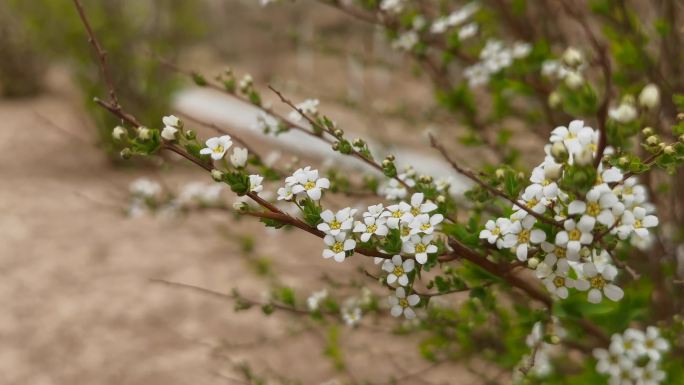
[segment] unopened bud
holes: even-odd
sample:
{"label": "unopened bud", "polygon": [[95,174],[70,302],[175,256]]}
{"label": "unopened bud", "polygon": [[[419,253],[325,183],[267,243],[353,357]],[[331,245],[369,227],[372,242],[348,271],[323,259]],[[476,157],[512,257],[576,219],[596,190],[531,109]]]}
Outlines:
{"label": "unopened bud", "polygon": [[223,179],[224,173],[221,171],[217,169],[212,169],[211,172],[211,176],[213,180],[217,182],[221,182]]}
{"label": "unopened bud", "polygon": [[557,163],[563,163],[567,161],[569,157],[569,155],[566,147],[562,141],[556,141],[552,146],[550,151],[552,156]]}
{"label": "unopened bud", "polygon": [[116,126],[112,131],[112,137],[117,140],[122,140],[122,138],[126,135],[126,131],[125,128],[120,126]]}
{"label": "unopened bud", "polygon": [[150,139],[150,130],[146,127],[142,126],[137,128],[137,135],[139,139],[144,141]]}
{"label": "unopened bud", "polygon": [[562,60],[564,64],[568,67],[572,68],[576,68],[583,63],[583,56],[581,52],[575,48],[569,46],[565,51],[562,56]]}
{"label": "unopened bud", "polygon": [[654,84],[649,84],[643,88],[639,96],[639,103],[641,107],[648,109],[652,109],[658,106],[660,102],[660,95],[658,87]]}
{"label": "unopened bud", "polygon": [[554,91],[549,94],[548,99],[548,103],[550,107],[555,109],[556,108],[560,105],[562,101],[562,97],[561,96],[558,92]]}
{"label": "unopened bud", "polygon": [[132,155],[132,151],[128,148],[125,148],[121,150],[120,155],[123,159],[127,160],[131,158],[133,154]]}
{"label": "unopened bud", "polygon": [[577,72],[572,72],[568,73],[565,79],[565,83],[570,89],[575,90],[579,89],[583,84],[584,82],[583,76]]}
{"label": "unopened bud", "polygon": [[529,268],[534,269],[536,269],[539,264],[539,259],[535,258],[529,258],[527,262]]}

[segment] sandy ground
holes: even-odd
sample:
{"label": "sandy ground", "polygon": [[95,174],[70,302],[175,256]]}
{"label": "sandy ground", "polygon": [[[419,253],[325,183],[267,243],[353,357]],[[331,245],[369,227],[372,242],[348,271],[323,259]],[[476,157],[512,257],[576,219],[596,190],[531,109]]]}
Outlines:
{"label": "sandy ground", "polygon": [[[0,132],[0,171],[3,187],[0,191],[0,301],[4,308],[0,315],[0,380],[1,384],[222,384],[239,377],[234,365],[247,361],[258,373],[300,380],[305,384],[317,384],[333,378],[353,378],[383,383],[392,376],[401,377],[432,365],[417,358],[415,341],[385,333],[389,326],[381,324],[355,329],[343,328],[341,337],[349,371],[336,371],[329,360],[322,356],[324,329],[310,329],[307,321],[283,313],[266,318],[257,309],[234,314],[231,302],[150,281],[159,278],[191,284],[226,293],[234,286],[257,300],[267,288],[267,282],[257,277],[235,239],[250,234],[259,239],[253,255],[272,259],[282,281],[304,294],[323,286],[320,277],[325,272],[342,280],[354,273],[354,262],[340,266],[320,258],[320,241],[299,233],[266,234],[259,224],[249,220],[237,223],[225,213],[207,212],[174,219],[148,215],[131,219],[122,214],[129,182],[145,173],[174,186],[192,180],[204,180],[202,175],[179,164],[172,173],[112,168],[92,142],[89,129],[84,125],[81,112],[64,95],[52,94],[38,99],[0,104],[3,128]],[[476,380],[461,369],[442,364],[420,379],[447,379],[456,384],[469,384]]]}

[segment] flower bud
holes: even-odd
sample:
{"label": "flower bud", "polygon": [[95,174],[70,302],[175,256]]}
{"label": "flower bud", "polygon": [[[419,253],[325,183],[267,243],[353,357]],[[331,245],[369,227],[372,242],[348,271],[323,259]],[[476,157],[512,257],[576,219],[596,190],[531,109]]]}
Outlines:
{"label": "flower bud", "polygon": [[121,159],[127,160],[131,158],[133,154],[132,155],[132,151],[128,148],[125,148],[121,150],[120,155],[123,158]]}
{"label": "flower bud", "polygon": [[591,164],[593,161],[594,156],[593,155],[593,151],[589,148],[587,147],[582,149],[579,153],[574,154],[574,163],[581,166],[585,166]]}
{"label": "flower bud", "polygon": [[652,109],[658,106],[660,102],[660,95],[658,87],[654,84],[647,84],[642,90],[639,96],[639,105],[646,109]]}
{"label": "flower bud", "polygon": [[550,151],[552,156],[557,163],[563,163],[567,161],[569,157],[569,155],[566,147],[562,141],[556,141],[551,147]]}
{"label": "flower bud", "polygon": [[561,175],[561,165],[556,163],[550,163],[550,162],[544,166],[544,170],[545,178],[551,180],[557,180]]}
{"label": "flower bud", "polygon": [[137,128],[137,135],[139,139],[144,141],[150,139],[150,130],[146,127],[142,126]]}
{"label": "flower bud", "polygon": [[579,73],[574,71],[568,73],[565,79],[565,83],[570,89],[575,90],[579,89],[583,84],[584,82],[583,76]]}
{"label": "flower bud", "polygon": [[122,138],[126,135],[126,131],[124,127],[120,126],[116,126],[112,131],[112,137],[116,140],[122,140]]}
{"label": "flower bud", "polygon": [[548,104],[551,108],[555,108],[559,107],[562,102],[562,98],[560,94],[558,92],[554,91],[549,94],[548,99]]}
{"label": "flower bud", "polygon": [[673,146],[671,145],[666,145],[663,150],[665,154],[672,155],[670,154],[674,154],[675,150]]}
{"label": "flower bud", "polygon": [[221,171],[217,169],[212,169],[211,171],[211,175],[212,179],[217,182],[221,182],[223,179],[224,173]]}
{"label": "flower bud", "polygon": [[650,127],[644,127],[646,128],[642,129],[642,134],[647,137],[655,134],[652,128]]}
{"label": "flower bud", "polygon": [[583,63],[583,56],[581,52],[575,48],[569,46],[565,51],[562,56],[562,60],[564,64],[568,67],[572,68],[576,68]]}
{"label": "flower bud", "polygon": [[540,260],[534,257],[529,259],[528,259],[527,263],[529,268],[534,269],[536,269],[539,264]]}

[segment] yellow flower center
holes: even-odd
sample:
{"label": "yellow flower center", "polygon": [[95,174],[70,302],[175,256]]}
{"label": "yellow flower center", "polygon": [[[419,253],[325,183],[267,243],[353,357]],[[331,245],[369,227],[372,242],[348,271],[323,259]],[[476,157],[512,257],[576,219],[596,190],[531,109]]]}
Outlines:
{"label": "yellow flower center", "polygon": [[399,304],[402,308],[406,308],[409,307],[409,304],[407,300],[408,299],[402,298],[400,299],[399,300]]}
{"label": "yellow flower center", "polygon": [[586,211],[588,215],[593,216],[595,217],[599,215],[601,211],[599,204],[595,202],[588,203]]}
{"label": "yellow flower center", "polygon": [[340,229],[341,227],[341,223],[336,220],[333,220],[330,224],[330,228],[334,230]]}
{"label": "yellow flower center", "polygon": [[374,233],[377,229],[377,225],[373,224],[367,227],[367,231],[365,232],[370,233]]}
{"label": "yellow flower center", "polygon": [[565,284],[565,278],[561,276],[556,276],[553,280],[553,284],[558,288],[563,287]]}
{"label": "yellow flower center", "polygon": [[341,242],[337,242],[331,247],[332,251],[336,253],[340,253],[340,252],[344,251],[343,243]]}
{"label": "yellow flower center", "polygon": [[577,229],[573,229],[568,232],[568,236],[569,240],[573,241],[577,241],[580,240],[581,236],[581,232]]}
{"label": "yellow flower center", "polygon": [[528,243],[530,239],[530,231],[526,229],[523,229],[518,235],[518,243],[524,244],[522,243]]}
{"label": "yellow flower center", "polygon": [[566,249],[560,247],[556,247],[554,251],[554,253],[559,259],[567,257],[566,256]]}
{"label": "yellow flower center", "polygon": [[393,271],[393,274],[397,276],[398,277],[404,275],[405,272],[404,271],[402,266],[396,266]]}
{"label": "yellow flower center", "polygon": [[598,275],[590,279],[590,284],[592,288],[601,289],[606,285],[606,281],[605,280],[601,275]]}
{"label": "yellow flower center", "polygon": [[309,181],[304,184],[305,191],[306,190],[310,190],[316,187],[315,182],[311,181]]}
{"label": "yellow flower center", "polygon": [[420,243],[416,245],[415,249],[417,253],[422,253],[426,251],[426,245]]}

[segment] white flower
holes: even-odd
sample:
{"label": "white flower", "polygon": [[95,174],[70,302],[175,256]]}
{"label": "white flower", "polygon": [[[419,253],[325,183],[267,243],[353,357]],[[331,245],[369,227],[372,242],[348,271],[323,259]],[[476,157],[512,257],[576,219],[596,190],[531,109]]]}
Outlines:
{"label": "white flower", "polygon": [[643,341],[644,353],[649,356],[650,359],[654,361],[660,361],[662,357],[662,353],[669,350],[669,343],[665,339],[660,336],[660,332],[658,328],[653,326],[649,326],[646,330],[645,337]]}
{"label": "white flower", "polygon": [[384,207],[381,203],[375,205],[369,206],[367,211],[363,213],[363,218],[368,217],[379,218],[383,215],[384,211]]}
{"label": "white flower", "polygon": [[324,290],[317,291],[312,293],[307,299],[307,305],[310,311],[314,311],[318,310],[320,302],[327,298],[328,294],[327,289],[322,289]]}
{"label": "white flower", "polygon": [[656,107],[660,102],[660,93],[657,85],[653,84],[649,84],[644,87],[639,95],[638,101],[641,106],[647,109],[652,109]]}
{"label": "white flower", "polygon": [[574,257],[578,256],[582,245],[589,245],[593,240],[593,236],[590,229],[579,227],[575,221],[571,219],[569,219],[564,222],[564,231],[561,231],[556,234],[555,244],[566,248],[568,257]]}
{"label": "white flower", "polygon": [[255,174],[253,175],[249,175],[249,181],[250,185],[249,189],[251,192],[255,192],[257,193],[262,191],[263,190],[263,186],[262,184],[264,177]]}
{"label": "white flower", "polygon": [[247,161],[248,157],[248,150],[244,148],[235,147],[231,156],[230,157],[231,164],[235,167],[238,168],[244,167]]}
{"label": "white flower", "polygon": [[474,36],[478,31],[478,24],[474,22],[473,22],[463,26],[458,32],[459,41],[460,40],[465,40],[469,38]]}
{"label": "white flower", "polygon": [[410,214],[411,206],[405,202],[401,202],[398,204],[388,206],[386,210],[380,215],[386,218],[386,222],[387,226],[391,229],[398,229],[403,218],[407,215],[412,219],[412,215]]}
{"label": "white flower", "polygon": [[421,214],[413,218],[413,219],[409,225],[411,229],[411,234],[416,234],[420,233],[427,234],[432,234],[436,228],[444,219],[443,215],[438,213],[431,216],[428,214]]}
{"label": "white flower", "polygon": [[322,190],[330,188],[330,181],[326,178],[319,178],[318,174],[318,170],[312,170],[307,166],[306,168],[297,170],[294,174],[286,179],[286,184],[290,186],[292,191],[295,195],[305,193],[310,198],[315,201],[321,200]]}
{"label": "white flower", "polygon": [[164,116],[162,119],[163,124],[166,126],[175,127],[173,128],[178,128],[182,127],[182,122],[180,119],[173,115],[168,115],[170,116]]}
{"label": "white flower", "polygon": [[637,111],[635,107],[631,103],[627,103],[623,102],[617,108],[613,108],[609,110],[608,114],[610,118],[618,122],[623,124],[628,123],[632,121],[637,118]]}
{"label": "white flower", "polygon": [[228,150],[232,145],[231,137],[229,135],[225,135],[220,137],[214,137],[207,139],[205,143],[206,147],[200,150],[200,154],[207,155],[211,155],[211,158],[215,160],[219,160],[223,158]]}
{"label": "white flower", "polygon": [[633,232],[638,236],[644,238],[649,236],[648,228],[657,226],[659,222],[657,217],[653,215],[647,215],[646,209],[642,207],[636,207],[631,211],[625,211],[622,216],[621,222],[622,224],[617,228],[617,232],[620,239],[625,239]]}
{"label": "white flower", "polygon": [[420,235],[412,235],[408,240],[404,242],[402,246],[402,250],[406,253],[414,255],[417,262],[421,264],[425,264],[428,258],[428,254],[436,253],[438,250],[437,246],[431,243],[433,235],[426,235],[421,237]]}
{"label": "white flower", "polygon": [[[594,264],[590,262],[586,262],[583,266],[584,277],[589,283],[588,301],[592,303],[600,303],[602,300],[602,296],[604,295],[613,301],[619,301],[625,295],[622,289],[612,283],[617,274],[617,270],[614,266],[610,265],[605,266],[602,272],[599,273]],[[584,290],[584,288],[576,287],[580,290]]]}
{"label": "white flower", "polygon": [[372,235],[384,236],[388,234],[388,228],[385,224],[385,218],[378,218],[374,216],[367,216],[363,218],[363,222],[357,221],[354,227],[353,232],[357,232],[362,233],[359,239],[363,242],[368,242]]}
{"label": "white flower", "polygon": [[144,178],[140,178],[131,183],[129,189],[132,194],[144,198],[151,198],[157,196],[161,193],[162,189],[159,183]]}
{"label": "white flower", "polygon": [[304,117],[300,114],[299,110],[300,111],[307,115],[314,115],[318,112],[317,108],[319,104],[319,99],[308,99],[296,105],[297,110],[291,112],[288,116],[289,120],[295,122],[295,123],[303,121]]}
{"label": "white flower", "polygon": [[353,224],[353,217],[357,210],[347,207],[334,214],[331,210],[326,210],[321,213],[320,216],[323,222],[317,225],[318,230],[322,231],[326,234],[335,236],[341,232],[345,232],[351,229]]}
{"label": "white flower", "polygon": [[166,126],[162,129],[161,136],[162,138],[168,141],[174,141],[178,132],[178,128],[171,126]]}
{"label": "white flower", "polygon": [[521,261],[526,261],[527,259],[528,251],[531,244],[538,244],[542,242],[546,239],[546,235],[541,229],[532,229],[537,220],[533,216],[528,216],[521,220],[514,222],[509,228],[509,232],[503,238],[502,246],[507,248],[511,247],[515,248],[516,257]]}
{"label": "white flower", "polygon": [[490,220],[485,224],[485,228],[480,232],[479,237],[481,239],[485,239],[491,244],[497,243],[498,248],[503,236],[507,233],[509,228],[512,224],[510,220],[506,218],[497,218],[496,221]]}
{"label": "white flower", "polygon": [[586,195],[586,201],[575,200],[568,205],[568,214],[573,215],[582,214],[581,218],[579,222],[579,227],[587,231],[592,231],[597,221],[607,227],[612,226],[615,221],[613,210],[619,211],[616,214],[621,214],[618,197],[612,191],[600,188],[592,188]]}
{"label": "white flower", "polygon": [[402,286],[406,286],[409,282],[409,279],[407,273],[411,272],[414,269],[415,263],[413,259],[409,259],[402,261],[401,255],[394,255],[391,260],[389,259],[385,260],[382,267],[383,270],[389,273],[386,279],[388,284],[392,284],[395,282]]}
{"label": "white flower", "polygon": [[277,132],[279,131],[279,123],[277,119],[269,114],[261,111],[257,115],[256,120],[253,125],[253,129],[260,131],[267,134]]}
{"label": "white flower", "polygon": [[329,235],[324,236],[324,243],[329,247],[323,250],[322,256],[327,259],[332,258],[337,262],[343,262],[346,258],[346,253],[353,250],[356,246],[356,242],[352,239],[346,239],[346,233],[340,233],[335,236]]}
{"label": "white flower", "polygon": [[420,302],[420,298],[417,294],[412,294],[407,297],[405,289],[402,287],[400,287],[395,290],[395,294],[389,297],[389,303],[391,307],[390,311],[392,316],[397,317],[404,315],[406,319],[412,319],[416,317],[415,311],[411,308],[416,305]]}
{"label": "white flower", "polygon": [[279,200],[284,200],[288,201],[292,200],[294,196],[291,186],[287,185],[283,187],[282,187],[277,190],[278,197],[276,198]]}
{"label": "white flower", "polygon": [[380,8],[381,10],[393,13],[398,13],[402,11],[406,0],[383,0],[380,4]]}
{"label": "white flower", "polygon": [[126,134],[126,130],[124,127],[120,126],[116,126],[112,131],[112,137],[117,140],[121,140]]}
{"label": "white flower", "polygon": [[345,322],[348,326],[352,326],[352,327],[356,325],[360,322],[362,317],[362,313],[361,309],[357,306],[353,307],[343,307],[341,310],[342,317]]}
{"label": "white flower", "polygon": [[568,288],[574,288],[576,283],[574,279],[568,277],[569,264],[558,264],[554,273],[552,273],[545,278],[544,282],[548,291],[557,296],[563,299],[567,298],[569,293]]}

